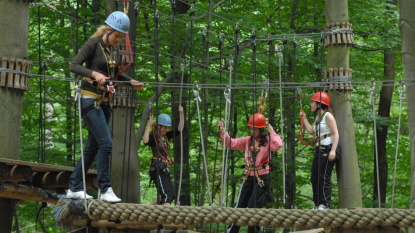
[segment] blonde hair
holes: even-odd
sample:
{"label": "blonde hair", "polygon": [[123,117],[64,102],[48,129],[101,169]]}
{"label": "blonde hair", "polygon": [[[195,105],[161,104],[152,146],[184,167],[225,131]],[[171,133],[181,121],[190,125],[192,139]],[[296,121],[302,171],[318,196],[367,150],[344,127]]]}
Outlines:
{"label": "blonde hair", "polygon": [[102,26],[98,27],[94,34],[90,37],[92,38],[97,37],[102,37],[106,32],[107,27],[108,28],[110,29],[112,28],[107,25],[100,25]]}

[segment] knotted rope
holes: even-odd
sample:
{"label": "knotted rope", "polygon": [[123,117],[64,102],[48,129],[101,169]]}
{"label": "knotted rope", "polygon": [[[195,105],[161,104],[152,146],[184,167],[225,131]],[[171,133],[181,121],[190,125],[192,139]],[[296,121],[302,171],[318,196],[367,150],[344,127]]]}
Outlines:
{"label": "knotted rope", "polygon": [[[244,208],[217,207],[201,206],[203,207],[187,206],[175,206],[147,205],[127,203],[112,203],[96,200],[95,201],[87,200],[91,204],[87,206],[89,207],[89,220],[106,220],[124,222],[134,222],[138,225],[161,224],[207,225],[211,223],[219,223],[251,226],[255,225],[282,228],[288,228],[307,229],[327,227],[332,228],[371,228],[379,226],[402,227],[415,227],[415,209],[380,209],[376,208],[314,210],[284,209]],[[68,218],[68,213],[64,214],[55,208],[54,212],[55,218],[57,223],[65,226],[71,225],[62,219],[56,219],[57,216],[67,216],[66,219],[71,220],[76,218]],[[70,208],[64,208],[69,199],[61,199],[57,206],[63,211],[69,211]],[[84,218],[88,218],[85,213]],[[84,205],[78,205],[80,208]]]}

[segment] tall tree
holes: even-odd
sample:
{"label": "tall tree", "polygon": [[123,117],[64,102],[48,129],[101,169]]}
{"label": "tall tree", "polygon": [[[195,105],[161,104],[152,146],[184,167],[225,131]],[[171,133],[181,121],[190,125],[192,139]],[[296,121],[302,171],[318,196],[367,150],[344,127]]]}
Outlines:
{"label": "tall tree", "polygon": [[[1,147],[0,158],[18,159],[19,157],[22,117],[22,111],[24,95],[27,85],[28,80],[26,75],[14,73],[16,71],[29,72],[30,62],[26,60],[28,56],[28,41],[29,1],[0,1],[0,30],[2,33],[0,51],[0,55],[2,67],[13,71],[0,71],[0,99],[3,101],[0,105],[0,115],[2,119],[0,122],[0,139],[0,149]],[[13,216],[15,209],[15,199],[6,199],[0,198],[0,209],[5,211],[0,211],[0,232],[11,232]]]}
{"label": "tall tree", "polygon": [[[386,200],[388,175],[387,148],[387,142],[388,130],[393,91],[393,86],[389,84],[392,82],[384,82],[381,89],[379,96],[379,101],[378,114],[380,118],[386,119],[381,121],[379,126],[376,130],[376,134],[377,142],[375,146],[377,146],[377,157],[375,152],[374,175],[374,200],[375,202],[379,201],[381,205],[384,205]],[[396,54],[390,49],[386,49],[384,52],[384,76],[383,76],[385,80],[391,80],[391,81],[395,79],[395,70]],[[387,5],[386,10],[391,9],[391,5],[397,6],[397,0],[390,1],[390,5]],[[386,14],[391,14],[387,11]]]}
{"label": "tall tree", "polygon": [[[415,9],[415,2],[411,0],[400,0],[400,13],[401,15],[399,25],[401,35],[402,45],[402,52],[403,70],[404,74],[403,79],[407,81],[408,84],[415,80],[415,66],[412,64],[415,64],[415,44],[412,42],[415,41],[415,32],[413,29],[415,26],[415,16],[413,13]],[[406,89],[407,103],[407,109],[409,125],[409,135],[411,159],[411,191],[409,203],[411,209],[415,209],[415,138],[415,85],[407,85]],[[409,232],[415,232],[415,231],[412,227]]]}
{"label": "tall tree", "polygon": [[[341,152],[340,162],[338,164],[339,207],[343,208],[362,207],[362,198],[355,140],[355,131],[352,111],[350,99],[350,89],[347,84],[351,82],[351,72],[345,72],[350,70],[349,63],[350,46],[353,42],[352,37],[346,30],[342,32],[337,32],[337,36],[326,36],[327,51],[327,76],[329,77],[329,94],[332,101],[332,107],[335,112],[335,116],[339,133],[339,144]],[[337,30],[344,30],[349,26],[348,4],[348,0],[327,0],[325,14],[326,24],[330,32]],[[335,86],[330,82],[336,82],[341,84]]]}

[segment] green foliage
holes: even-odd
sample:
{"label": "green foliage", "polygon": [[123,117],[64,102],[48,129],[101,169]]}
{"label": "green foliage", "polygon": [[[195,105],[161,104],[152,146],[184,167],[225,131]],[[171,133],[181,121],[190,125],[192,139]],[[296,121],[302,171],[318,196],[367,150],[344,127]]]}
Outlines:
{"label": "green foliage", "polygon": [[[306,84],[321,81],[321,70],[325,68],[325,49],[321,42],[321,34],[324,23],[324,1],[300,1],[295,9],[291,1],[225,1],[208,16],[209,1],[199,1],[185,14],[176,14],[173,21],[169,2],[158,2],[159,24],[156,31],[153,7],[148,2],[138,4],[137,27],[138,36],[133,43],[135,54],[134,78],[146,83],[146,89],[137,93],[138,103],[135,115],[139,120],[147,102],[154,93],[159,82],[171,75],[176,75],[171,83],[179,84],[181,80],[180,63],[185,63],[186,84],[183,89],[183,102],[186,106],[186,117],[189,122],[190,154],[190,181],[191,193],[191,203],[196,204],[202,197],[201,188],[203,157],[200,141],[199,124],[194,92],[199,90],[203,133],[208,138],[205,148],[214,203],[219,203],[222,169],[222,145],[218,142],[217,121],[225,117],[225,102],[224,93],[230,80],[234,85],[231,90],[233,111],[231,132],[237,137],[247,136],[246,119],[256,110],[264,79],[269,79],[271,87],[266,109],[277,109],[274,118],[279,120],[279,114],[292,114],[297,117],[299,106],[292,106],[291,113],[281,110],[279,95],[282,90],[284,102],[296,98],[296,87],[302,87],[303,105],[308,112],[308,96],[319,89]],[[29,59],[34,62],[31,72],[30,89],[25,95],[22,135],[21,159],[31,161],[70,166],[79,158],[79,146],[78,117],[74,100],[74,75],[69,73],[69,65],[76,51],[105,19],[104,6],[100,4],[98,13],[93,13],[88,1],[45,1],[30,8],[29,45]],[[383,56],[386,49],[400,57],[397,7],[373,0],[360,1],[349,1],[349,13],[356,45],[351,51],[350,66],[353,70],[354,91],[352,95],[353,115],[355,122],[357,148],[363,197],[363,207],[373,207],[373,167],[374,156],[373,115],[370,91],[375,88],[377,103],[381,82],[384,78]],[[399,97],[394,93],[390,119],[375,117],[377,124],[388,124],[388,187],[387,204],[394,200],[394,208],[407,208],[410,186],[410,163],[406,105],[403,106],[401,127],[398,133]],[[312,208],[312,194],[309,182],[313,148],[304,146],[298,142],[295,151],[295,177],[283,177],[282,151],[276,153],[272,159],[272,191],[273,201],[268,206],[275,208],[284,208],[283,189],[284,179],[296,179],[295,208]],[[155,188],[148,185],[148,170],[151,151],[142,145],[138,151],[141,170],[141,200],[145,205],[155,200]],[[242,171],[238,167],[244,163],[242,153],[234,151],[231,166],[235,170],[229,174],[225,199],[230,207],[232,198],[231,187],[234,183],[238,188]],[[168,86],[160,96],[154,113],[171,113],[172,101],[177,104],[180,88]],[[17,208],[20,228],[35,224],[33,214],[29,216],[24,213],[36,213],[34,203],[27,202]],[[336,175],[334,174],[333,208],[338,207]],[[402,77],[401,59],[396,59],[396,77]],[[58,232],[53,226],[46,214],[48,232]],[[394,182],[395,148],[399,148],[396,166],[396,177]],[[284,90],[278,88],[280,70],[284,84]],[[296,134],[285,129],[284,137]],[[234,63],[231,76],[229,64],[232,58]],[[238,44],[239,53],[237,61],[235,49]],[[283,55],[280,68],[278,54]],[[202,89],[196,89],[194,85],[195,80]],[[281,131],[277,122],[274,129]],[[87,133],[83,126],[84,141]],[[157,67],[154,60],[157,54],[158,60]],[[219,48],[221,38],[224,44]],[[288,72],[288,66],[295,68]],[[136,122],[137,128],[142,122]],[[400,139],[397,145],[397,134]],[[194,10],[194,16],[189,15]]]}

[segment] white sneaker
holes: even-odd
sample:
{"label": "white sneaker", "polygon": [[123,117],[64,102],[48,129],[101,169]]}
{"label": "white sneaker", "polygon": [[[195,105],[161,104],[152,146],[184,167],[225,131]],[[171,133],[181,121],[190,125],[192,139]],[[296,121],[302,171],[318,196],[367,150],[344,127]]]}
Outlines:
{"label": "white sneaker", "polygon": [[108,202],[112,202],[113,203],[117,202],[121,202],[121,199],[117,197],[113,191],[112,187],[110,187],[106,192],[101,194],[100,196],[100,200]]}
{"label": "white sneaker", "polygon": [[320,204],[317,209],[320,210],[325,210],[329,208],[325,205],[323,204]]}
{"label": "white sneaker", "polygon": [[74,199],[93,199],[93,196],[88,195],[86,192],[82,191],[73,192],[69,188],[66,196],[69,198]]}

